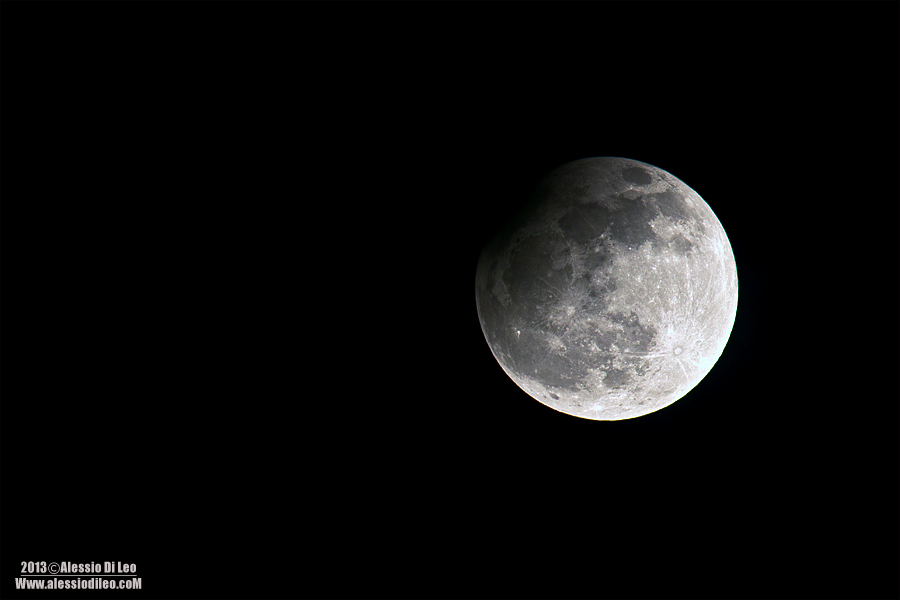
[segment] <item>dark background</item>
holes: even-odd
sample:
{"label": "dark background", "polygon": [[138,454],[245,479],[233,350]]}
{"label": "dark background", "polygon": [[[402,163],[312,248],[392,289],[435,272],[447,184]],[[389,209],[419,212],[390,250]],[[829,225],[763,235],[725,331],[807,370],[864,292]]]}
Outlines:
{"label": "dark background", "polygon": [[[897,3],[566,3],[30,4],[3,3],[3,136],[2,591],[3,597],[242,598],[584,597],[589,598],[896,598],[898,594],[897,378],[898,66]],[[618,155],[654,164],[683,180],[708,202],[728,233],[737,262],[741,299],[729,344],[713,370],[689,395],[655,414],[624,422],[592,422],[556,412],[527,397],[501,370],[484,340],[475,311],[473,284],[479,249],[546,171],[573,159]],[[27,561],[136,562],[141,592],[16,592],[13,577]]]}

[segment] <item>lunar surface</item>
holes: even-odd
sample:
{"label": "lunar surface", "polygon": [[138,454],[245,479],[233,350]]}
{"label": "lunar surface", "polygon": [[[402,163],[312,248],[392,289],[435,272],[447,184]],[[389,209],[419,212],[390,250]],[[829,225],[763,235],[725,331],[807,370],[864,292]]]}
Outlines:
{"label": "lunar surface", "polygon": [[673,403],[694,388],[711,369],[725,347],[736,316],[738,289],[736,266],[727,235],[712,210],[699,195],[671,174],[645,163],[621,158],[600,157],[573,161],[550,172],[537,187],[530,203],[485,247],[479,259],[476,276],[476,305],[482,329],[491,351],[504,371],[520,388],[545,405],[568,414],[594,420],[621,420],[646,415]]}

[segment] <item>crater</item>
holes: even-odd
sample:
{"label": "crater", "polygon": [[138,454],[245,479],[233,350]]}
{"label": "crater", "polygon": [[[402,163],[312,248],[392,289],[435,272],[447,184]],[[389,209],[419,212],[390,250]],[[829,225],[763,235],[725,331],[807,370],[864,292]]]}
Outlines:
{"label": "crater", "polygon": [[614,313],[613,316],[618,323],[623,327],[624,339],[616,340],[622,344],[627,352],[635,352],[644,353],[650,351],[658,333],[657,328],[652,325],[641,323],[634,311],[627,315],[623,313]]}
{"label": "crater", "polygon": [[524,376],[534,378],[546,387],[571,391],[577,390],[583,376],[568,357],[560,355],[548,350],[546,346],[535,343],[519,344],[519,345],[511,350],[515,363],[517,372]]}
{"label": "crater", "polygon": [[645,186],[652,183],[652,176],[643,169],[638,167],[628,167],[622,171],[622,177],[630,183],[637,185]]}
{"label": "crater", "polygon": [[658,214],[658,208],[645,202],[643,197],[636,198],[631,200],[626,199],[622,196],[618,196],[617,200],[622,202],[622,208],[617,211],[610,226],[612,237],[621,244],[632,249],[635,249],[648,240],[655,245],[659,242],[651,223]]}
{"label": "crater", "polygon": [[658,207],[660,214],[675,221],[682,221],[694,223],[700,235],[705,234],[706,229],[703,220],[693,206],[686,201],[683,195],[674,190],[670,189],[653,195],[653,197]]}
{"label": "crater", "polygon": [[680,233],[675,235],[670,243],[670,247],[676,252],[680,254],[688,254],[693,247],[693,243]]}
{"label": "crater", "polygon": [[625,388],[632,379],[631,374],[626,370],[622,369],[610,368],[607,372],[603,382],[606,387],[614,389],[620,389]]}
{"label": "crater", "polygon": [[579,243],[587,243],[592,242],[599,238],[611,221],[608,209],[597,204],[586,204],[573,206],[571,211],[559,218],[557,222],[567,238]]}
{"label": "crater", "polygon": [[582,261],[583,268],[588,272],[594,271],[600,268],[608,267],[610,265],[612,258],[612,254],[607,247],[598,245],[593,252],[589,252],[583,256]]}

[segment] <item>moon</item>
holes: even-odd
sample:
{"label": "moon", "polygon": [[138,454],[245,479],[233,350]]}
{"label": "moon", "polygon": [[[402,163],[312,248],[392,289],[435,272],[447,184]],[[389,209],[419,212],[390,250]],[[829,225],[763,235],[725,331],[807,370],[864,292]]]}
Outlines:
{"label": "moon", "polygon": [[727,234],[710,207],[694,190],[664,170],[639,161],[614,157],[598,157],[572,161],[548,173],[537,187],[529,203],[483,248],[476,270],[476,307],[484,336],[499,365],[518,386],[536,400],[562,413],[593,420],[622,420],[642,416],[668,406],[684,396],[707,375],[723,351],[735,321],[738,296],[737,268]]}

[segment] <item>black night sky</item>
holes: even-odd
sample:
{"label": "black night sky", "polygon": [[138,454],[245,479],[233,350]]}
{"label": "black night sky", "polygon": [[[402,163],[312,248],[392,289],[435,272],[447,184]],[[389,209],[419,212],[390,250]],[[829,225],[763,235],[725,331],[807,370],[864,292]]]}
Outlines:
{"label": "black night sky", "polygon": [[[16,591],[22,561],[123,561],[138,565],[142,590],[102,593],[109,598],[893,598],[898,596],[898,96],[897,3],[385,3],[7,4],[3,12],[3,164],[2,593],[3,597],[97,597],[96,593]],[[474,275],[481,247],[550,168],[590,156],[621,156],[656,165],[684,181],[705,199],[726,229],[736,258],[740,290],[737,320],[722,358],[697,388],[668,408],[628,422],[595,422],[560,414],[529,398],[502,372],[483,338],[474,304]]]}

